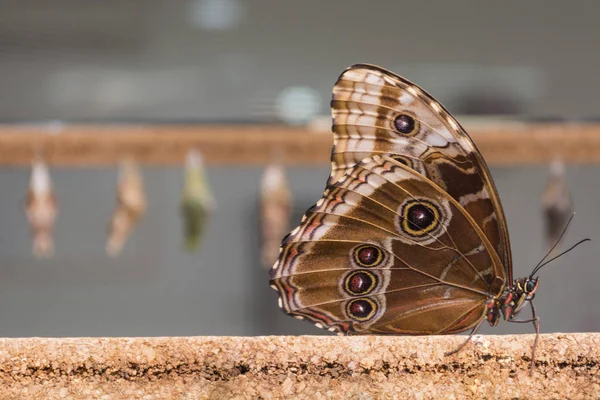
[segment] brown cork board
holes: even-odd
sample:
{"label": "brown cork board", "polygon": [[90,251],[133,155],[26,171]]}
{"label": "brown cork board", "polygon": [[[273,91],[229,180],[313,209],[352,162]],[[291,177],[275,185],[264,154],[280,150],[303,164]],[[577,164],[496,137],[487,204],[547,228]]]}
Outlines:
{"label": "brown cork board", "polygon": [[459,354],[447,358],[443,353],[464,341],[465,336],[390,337],[374,336],[347,337],[319,336],[128,338],[47,338],[0,339],[0,399],[305,399],[543,399],[600,399],[600,333],[579,333],[575,334],[546,334],[541,336],[533,377],[528,374],[533,335],[479,335]]}

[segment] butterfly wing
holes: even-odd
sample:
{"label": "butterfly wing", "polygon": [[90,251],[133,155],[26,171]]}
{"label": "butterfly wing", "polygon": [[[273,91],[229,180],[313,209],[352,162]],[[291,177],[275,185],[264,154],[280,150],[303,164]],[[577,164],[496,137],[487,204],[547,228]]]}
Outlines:
{"label": "butterfly wing", "polygon": [[283,240],[280,257],[271,270],[271,286],[279,292],[280,306],[288,313],[299,318],[306,318],[321,327],[340,332],[374,333],[427,334],[459,332],[473,326],[484,317],[488,298],[501,293],[505,282],[503,266],[492,245],[467,211],[440,187],[417,171],[388,156],[373,156],[352,167],[326,190],[321,200],[307,212],[300,225]]}
{"label": "butterfly wing", "polygon": [[417,164],[420,172],[443,189],[463,206],[474,219],[490,241],[505,267],[508,278],[512,283],[512,263],[509,239],[504,213],[488,167],[473,142],[460,125],[442,105],[420,87],[393,73],[377,66],[360,64],[349,68],[341,74],[334,87],[331,105],[333,118],[334,145],[332,155],[332,171],[328,184],[333,183],[342,177],[346,171],[367,157],[376,154],[398,154],[406,165]]}

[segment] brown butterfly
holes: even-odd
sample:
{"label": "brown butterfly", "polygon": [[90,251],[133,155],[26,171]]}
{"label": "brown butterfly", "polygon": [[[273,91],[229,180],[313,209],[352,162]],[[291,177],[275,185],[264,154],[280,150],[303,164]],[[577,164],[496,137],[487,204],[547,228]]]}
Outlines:
{"label": "brown butterfly", "polygon": [[[332,103],[334,145],[331,159],[332,169],[324,195],[304,216],[300,225],[283,239],[279,257],[270,272],[271,286],[279,293],[279,305],[287,313],[300,319],[307,319],[319,327],[345,334],[449,334],[472,329],[472,335],[485,319],[494,327],[502,316],[506,321],[534,323],[536,334],[532,357],[532,366],[539,332],[539,321],[532,301],[538,287],[537,269],[526,278],[513,279],[511,253],[507,225],[498,194],[486,163],[466,132],[444,107],[420,87],[385,69],[372,65],[358,64],[345,70],[334,85]],[[520,320],[514,318],[527,304],[531,304],[532,318]]]}

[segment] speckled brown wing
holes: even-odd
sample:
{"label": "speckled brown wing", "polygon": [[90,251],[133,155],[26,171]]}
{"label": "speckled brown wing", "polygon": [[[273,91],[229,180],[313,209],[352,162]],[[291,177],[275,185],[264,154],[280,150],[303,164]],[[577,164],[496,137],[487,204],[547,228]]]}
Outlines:
{"label": "speckled brown wing", "polygon": [[463,206],[484,232],[502,261],[508,278],[512,283],[512,264],[508,230],[499,197],[487,166],[473,142],[460,125],[442,105],[420,87],[393,73],[377,66],[361,64],[350,67],[342,73],[334,87],[331,105],[333,118],[334,145],[332,155],[332,171],[328,184],[333,183],[342,177],[346,171],[367,157],[377,154],[397,154],[407,165],[418,164],[418,171],[438,185]]}
{"label": "speckled brown wing", "polygon": [[389,156],[373,156],[348,169],[346,173],[329,186],[320,200],[305,215],[300,225],[283,240],[280,257],[271,270],[271,285],[279,294],[279,305],[290,315],[311,321],[320,327],[343,333],[426,334],[459,332],[472,327],[484,317],[488,298],[497,296],[502,292],[506,278],[503,265],[488,239],[467,211],[443,189],[417,171]]}

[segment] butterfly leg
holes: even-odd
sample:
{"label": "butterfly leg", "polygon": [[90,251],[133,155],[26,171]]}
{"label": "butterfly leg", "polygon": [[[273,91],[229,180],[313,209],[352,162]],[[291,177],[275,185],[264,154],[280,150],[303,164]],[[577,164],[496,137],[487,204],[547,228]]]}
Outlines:
{"label": "butterfly leg", "polygon": [[540,330],[540,318],[536,314],[535,308],[533,302],[530,300],[529,302],[531,307],[532,313],[532,318],[525,320],[509,320],[509,322],[520,323],[533,323],[535,330],[536,334],[534,342],[532,349],[532,353],[530,369],[530,375],[534,374],[533,373],[533,369],[535,365],[535,353],[539,338]]}
{"label": "butterfly leg", "polygon": [[479,328],[484,320],[485,319],[480,320],[477,325],[473,328],[468,337],[459,347],[454,350],[445,353],[445,356],[449,356],[457,353],[463,349],[471,340],[473,336]]}

